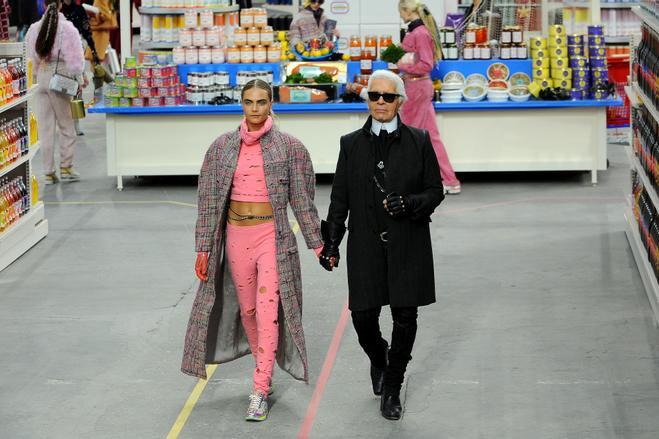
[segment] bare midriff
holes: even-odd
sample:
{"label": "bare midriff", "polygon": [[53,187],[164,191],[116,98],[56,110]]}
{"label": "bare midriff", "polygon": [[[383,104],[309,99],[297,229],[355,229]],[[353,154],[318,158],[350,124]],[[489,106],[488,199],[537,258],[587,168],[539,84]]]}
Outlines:
{"label": "bare midriff", "polygon": [[269,202],[248,202],[231,200],[228,215],[228,220],[229,224],[237,226],[251,226],[273,221],[274,220],[272,207]]}

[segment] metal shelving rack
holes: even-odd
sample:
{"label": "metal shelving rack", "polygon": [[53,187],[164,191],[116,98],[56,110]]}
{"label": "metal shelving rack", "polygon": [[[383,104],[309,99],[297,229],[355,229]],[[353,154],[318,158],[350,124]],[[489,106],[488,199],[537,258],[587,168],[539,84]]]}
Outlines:
{"label": "metal shelving rack", "polygon": [[[32,139],[28,137],[28,142],[31,146],[29,153],[11,164],[0,169],[0,178],[6,177],[13,178],[22,176],[30,194],[30,209],[23,217],[0,233],[0,272],[47,235],[48,231],[48,222],[45,218],[43,201],[32,205],[31,192],[32,160],[39,148],[39,143],[32,144]],[[34,86],[26,95],[0,107],[0,113],[9,118],[22,117],[28,127],[31,108],[31,99],[34,93]],[[21,58],[24,63],[28,60],[24,43],[0,43],[0,58]]]}
{"label": "metal shelving rack", "polygon": [[[636,219],[633,214],[633,205],[630,197],[629,203],[625,208],[624,212],[626,228],[626,234],[637,266],[655,317],[655,324],[659,324],[659,283],[649,262],[648,254],[642,243]],[[639,159],[633,151],[634,138],[633,119],[630,124],[630,143],[626,150],[630,163],[630,168],[637,173],[655,208],[659,208],[659,196],[651,183],[650,177],[646,173]],[[650,99],[641,89],[636,82],[632,82],[631,87],[626,87],[625,89],[633,106],[645,105],[648,111],[655,120],[659,123],[659,112]],[[637,7],[632,10],[649,26],[659,33],[659,19]],[[638,41],[632,37],[631,44],[633,49]],[[632,51],[632,66],[635,51]]]}

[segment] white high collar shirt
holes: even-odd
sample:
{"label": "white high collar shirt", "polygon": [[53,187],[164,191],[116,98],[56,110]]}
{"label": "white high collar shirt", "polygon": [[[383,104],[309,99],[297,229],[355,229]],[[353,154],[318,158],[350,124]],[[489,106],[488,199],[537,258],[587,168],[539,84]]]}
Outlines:
{"label": "white high collar shirt", "polygon": [[387,123],[383,123],[373,119],[372,120],[371,132],[376,136],[379,136],[381,130],[384,129],[387,133],[392,133],[398,129],[399,123],[399,117],[397,116]]}

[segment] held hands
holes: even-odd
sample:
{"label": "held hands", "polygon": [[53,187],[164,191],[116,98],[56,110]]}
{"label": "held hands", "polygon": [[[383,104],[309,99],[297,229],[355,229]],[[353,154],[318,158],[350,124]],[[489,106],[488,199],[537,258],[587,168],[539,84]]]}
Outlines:
{"label": "held hands", "polygon": [[412,214],[415,206],[415,200],[413,195],[401,195],[393,191],[392,193],[388,194],[383,201],[383,205],[386,212],[393,218],[403,218]]}
{"label": "held hands", "polygon": [[339,266],[340,255],[339,254],[339,247],[346,230],[345,225],[322,220],[321,223],[321,234],[323,239],[324,245],[319,257],[319,263],[326,271],[333,271],[334,268]]}
{"label": "held hands", "polygon": [[325,244],[321,252],[318,257],[320,265],[327,271],[333,271],[334,267],[338,268],[340,256],[338,247],[336,247],[330,244]]}
{"label": "held hands", "polygon": [[207,271],[209,252],[198,252],[195,264],[195,272],[198,278],[202,281],[208,281]]}

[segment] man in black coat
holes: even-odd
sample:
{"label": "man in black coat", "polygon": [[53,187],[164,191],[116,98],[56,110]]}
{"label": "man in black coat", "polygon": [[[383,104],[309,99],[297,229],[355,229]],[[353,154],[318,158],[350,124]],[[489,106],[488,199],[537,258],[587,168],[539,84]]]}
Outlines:
{"label": "man in black coat", "polygon": [[[347,251],[349,306],[360,344],[371,361],[370,371],[374,393],[381,396],[381,413],[386,419],[400,420],[402,408],[399,396],[417,331],[417,308],[435,302],[434,270],[429,222],[431,214],[444,198],[439,166],[427,131],[405,126],[398,116],[398,110],[406,98],[402,79],[388,71],[377,71],[371,77],[368,88],[368,103],[370,116],[364,127],[341,138],[339,157],[335,173],[328,216],[321,226],[324,242],[319,263],[330,272],[339,264],[339,245],[346,230],[345,221],[349,214]],[[393,329],[390,348],[381,335],[379,321],[381,306],[390,305],[393,319]]]}

